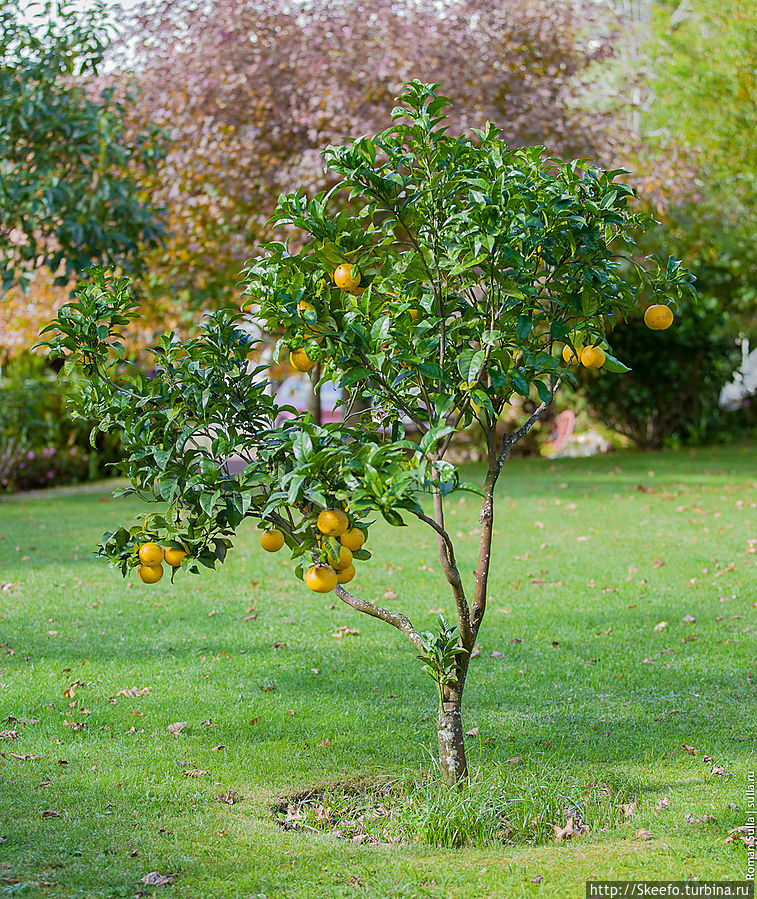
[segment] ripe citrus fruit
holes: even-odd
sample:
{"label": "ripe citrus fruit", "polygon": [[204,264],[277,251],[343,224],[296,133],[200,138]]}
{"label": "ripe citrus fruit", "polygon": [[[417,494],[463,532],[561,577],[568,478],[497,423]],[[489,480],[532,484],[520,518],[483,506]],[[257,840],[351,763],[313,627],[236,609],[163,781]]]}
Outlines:
{"label": "ripe citrus fruit", "polygon": [[162,547],[153,542],[148,542],[141,545],[138,551],[138,557],[141,565],[148,566],[158,566],[162,563],[164,556]]}
{"label": "ripe citrus fruit", "polygon": [[606,357],[605,351],[600,347],[588,346],[581,350],[580,358],[581,364],[585,367],[592,369],[596,369],[601,368],[605,361]]}
{"label": "ripe citrus fruit", "polygon": [[665,330],[672,324],[674,317],[672,310],[668,306],[661,304],[656,304],[649,307],[646,311],[644,317],[645,324],[652,330]]}
{"label": "ripe citrus fruit", "polygon": [[330,551],[327,558],[328,564],[338,572],[346,569],[352,564],[353,556],[352,551],[342,544],[339,548],[338,558],[334,553]]}
{"label": "ripe citrus fruit", "polygon": [[348,291],[352,291],[357,288],[361,281],[361,276],[358,272],[353,276],[353,266],[348,263],[342,263],[334,270],[333,277],[335,285],[341,289]]}
{"label": "ripe citrus fruit", "polygon": [[565,345],[562,352],[563,360],[568,364],[573,364],[578,362],[581,358],[583,347],[579,346],[576,347],[575,352],[569,345]]}
{"label": "ripe citrus fruit", "polygon": [[310,590],[320,593],[327,593],[332,591],[337,584],[337,574],[331,567],[324,565],[312,565],[305,574],[305,583]]}
{"label": "ripe citrus fruit", "polygon": [[163,568],[161,564],[153,565],[147,565],[141,564],[138,568],[138,576],[145,584],[153,584],[158,582],[163,576]]}
{"label": "ripe citrus fruit", "polygon": [[344,584],[350,582],[355,576],[356,570],[353,564],[350,564],[349,566],[342,570],[337,573],[337,582],[340,584]]}
{"label": "ripe citrus fruit", "polygon": [[260,538],[260,544],[263,549],[268,552],[277,552],[283,547],[285,540],[282,532],[277,529],[270,529],[265,531],[264,531]]}
{"label": "ripe citrus fruit", "polygon": [[173,547],[164,547],[164,554],[165,562],[170,566],[175,568],[180,567],[182,559],[187,555],[186,551],[184,549]]}
{"label": "ripe citrus fruit", "polygon": [[346,514],[340,509],[330,509],[322,511],[318,516],[317,521],[317,527],[322,534],[333,537],[341,537],[346,531],[348,527],[348,519]]}
{"label": "ripe citrus fruit", "polygon": [[290,354],[290,363],[292,367],[301,372],[307,372],[313,369],[317,363],[309,358],[304,349],[300,348]]}
{"label": "ripe citrus fruit", "polygon": [[353,552],[353,553],[361,548],[365,542],[366,537],[364,532],[358,528],[350,528],[339,538],[342,545],[346,547]]}
{"label": "ripe citrus fruit", "polygon": [[300,301],[297,305],[297,311],[300,316],[303,316],[305,312],[311,312],[315,314],[316,310],[313,304],[308,301]]}

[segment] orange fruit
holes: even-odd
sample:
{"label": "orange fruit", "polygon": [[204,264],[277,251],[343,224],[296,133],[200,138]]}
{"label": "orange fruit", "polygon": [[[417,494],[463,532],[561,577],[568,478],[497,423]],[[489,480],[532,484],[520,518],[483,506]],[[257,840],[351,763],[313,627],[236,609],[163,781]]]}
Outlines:
{"label": "orange fruit", "polygon": [[314,592],[323,593],[331,592],[337,584],[337,575],[333,568],[326,565],[312,565],[307,571],[305,575],[305,582],[307,587]]}
{"label": "orange fruit", "polygon": [[302,348],[290,353],[290,363],[292,367],[301,372],[308,372],[314,368],[317,363],[309,358],[304,349]]}
{"label": "orange fruit", "polygon": [[348,519],[346,514],[341,509],[329,509],[323,511],[318,515],[317,522],[317,527],[322,534],[332,537],[340,537],[348,530]]}
{"label": "orange fruit", "polygon": [[339,538],[342,545],[346,547],[353,552],[353,553],[361,548],[365,542],[366,538],[365,532],[358,528],[350,528],[343,534]]}
{"label": "orange fruit", "polygon": [[263,549],[268,552],[278,552],[283,546],[285,542],[283,533],[278,529],[273,529],[265,530],[260,537],[260,544]]}
{"label": "orange fruit", "polygon": [[337,582],[340,584],[344,584],[350,582],[355,576],[356,570],[353,564],[351,564],[337,573]]}
{"label": "orange fruit", "polygon": [[158,582],[163,576],[163,569],[162,564],[152,565],[147,565],[141,564],[138,568],[138,576],[145,584],[153,584]]}
{"label": "orange fruit", "polygon": [[164,558],[166,563],[170,566],[175,568],[180,567],[182,559],[188,554],[184,549],[173,547],[164,547]]}
{"label": "orange fruit", "polygon": [[605,361],[606,357],[605,351],[601,347],[589,346],[581,349],[580,360],[582,365],[590,369],[597,369],[601,368]]}
{"label": "orange fruit", "polygon": [[357,273],[353,275],[353,266],[348,263],[342,263],[334,270],[333,277],[335,285],[341,289],[348,291],[352,291],[356,289],[361,281],[361,275]]}
{"label": "orange fruit", "polygon": [[353,557],[352,551],[342,544],[339,548],[338,558],[330,551],[327,557],[328,564],[338,572],[344,570],[352,565]]}
{"label": "orange fruit", "polygon": [[304,316],[304,312],[309,312],[316,313],[316,310],[313,304],[308,301],[302,300],[297,305],[297,312],[300,316]]}
{"label": "orange fruit", "polygon": [[582,346],[577,346],[574,351],[569,345],[565,345],[562,352],[562,359],[568,364],[578,363],[580,361],[583,348]]}
{"label": "orange fruit", "polygon": [[645,324],[652,330],[664,330],[670,327],[674,319],[674,315],[671,309],[667,306],[663,304],[656,304],[649,307],[646,311],[644,317]]}
{"label": "orange fruit", "polygon": [[160,566],[164,558],[163,548],[153,542],[148,542],[141,545],[138,551],[138,558],[142,566]]}

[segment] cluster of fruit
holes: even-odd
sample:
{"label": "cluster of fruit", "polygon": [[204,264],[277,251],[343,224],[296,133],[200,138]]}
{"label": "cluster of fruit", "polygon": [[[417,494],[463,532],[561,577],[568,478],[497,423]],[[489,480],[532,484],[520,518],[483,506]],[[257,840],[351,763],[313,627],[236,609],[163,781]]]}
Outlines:
{"label": "cluster of fruit", "polygon": [[[328,509],[321,512],[318,516],[316,524],[318,530],[317,541],[321,545],[325,538],[334,538],[339,540],[338,552],[328,547],[326,551],[326,561],[317,563],[308,568],[304,578],[306,586],[314,592],[323,593],[331,592],[337,585],[349,583],[355,576],[353,553],[361,549],[366,539],[365,532],[357,527],[350,528],[348,518],[345,512],[339,509]],[[278,552],[284,545],[285,541],[283,533],[277,528],[265,530],[260,538],[261,547],[268,552]]]}
{"label": "cluster of fruit", "polygon": [[[333,280],[337,287],[350,293],[357,293],[361,280],[360,272],[353,272],[352,264],[344,263],[336,268],[333,274]],[[296,370],[304,373],[312,370],[318,362],[309,357],[305,348],[300,348],[290,352],[290,365]],[[300,316],[304,316],[307,312],[316,314],[315,308],[309,301],[301,301],[297,306],[297,311]],[[305,337],[320,343],[322,339],[322,335],[311,327],[307,327],[304,332]]]}
{"label": "cluster of fruit", "polygon": [[[606,352],[599,346],[578,346],[574,349],[567,344],[563,349],[562,354],[564,361],[568,364],[580,363],[585,367],[592,369],[598,369],[604,365],[606,358]],[[672,324],[674,317],[672,310],[667,305],[661,304],[654,304],[647,308],[644,317],[644,322],[651,330],[666,330]]]}
{"label": "cluster of fruit", "polygon": [[145,584],[155,584],[163,577],[163,562],[174,568],[178,568],[181,564],[182,560],[187,554],[185,550],[174,547],[163,547],[153,542],[147,542],[140,546],[138,552],[139,563],[138,570],[139,577]]}

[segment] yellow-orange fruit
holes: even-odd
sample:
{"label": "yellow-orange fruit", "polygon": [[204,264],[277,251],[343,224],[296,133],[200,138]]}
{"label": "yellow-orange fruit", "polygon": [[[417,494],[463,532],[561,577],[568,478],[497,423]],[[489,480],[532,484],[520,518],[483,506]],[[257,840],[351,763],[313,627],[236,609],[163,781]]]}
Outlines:
{"label": "yellow-orange fruit", "polygon": [[166,563],[170,566],[175,568],[180,567],[182,560],[187,554],[185,550],[174,547],[164,547],[164,558]]}
{"label": "yellow-orange fruit", "polygon": [[349,566],[342,570],[337,573],[337,583],[342,584],[349,583],[355,576],[356,570],[353,564],[350,564]]}
{"label": "yellow-orange fruit", "polygon": [[161,564],[153,565],[145,565],[143,564],[138,566],[138,576],[145,584],[153,584],[158,582],[163,576],[163,568]]}
{"label": "yellow-orange fruit", "polygon": [[141,564],[145,566],[157,566],[162,563],[164,556],[163,549],[157,544],[153,542],[148,542],[141,545],[138,551],[138,557]]}
{"label": "yellow-orange fruit", "polygon": [[366,536],[364,532],[358,528],[350,528],[343,534],[339,538],[342,545],[350,549],[353,553],[361,548],[365,542]]}
{"label": "yellow-orange fruit", "polygon": [[601,368],[605,361],[606,357],[605,351],[600,347],[589,346],[582,349],[580,359],[582,365],[590,369],[596,369]]}
{"label": "yellow-orange fruit", "polygon": [[270,529],[262,532],[260,539],[260,544],[263,549],[268,552],[278,552],[283,546],[285,541],[283,533],[277,529]]}
{"label": "yellow-orange fruit", "polygon": [[674,315],[671,309],[667,306],[663,304],[656,304],[649,307],[646,311],[644,317],[645,324],[652,330],[664,330],[670,327],[674,319]]}
{"label": "yellow-orange fruit", "polygon": [[333,277],[335,285],[341,289],[348,291],[352,291],[356,289],[361,281],[361,276],[359,272],[353,274],[353,266],[348,263],[342,263],[334,270]]}
{"label": "yellow-orange fruit", "polygon": [[307,587],[314,592],[323,593],[331,592],[337,584],[337,575],[332,567],[324,565],[314,565],[309,568],[305,575],[305,582]]}
{"label": "yellow-orange fruit", "polygon": [[317,527],[322,534],[332,537],[341,537],[346,531],[348,527],[348,519],[346,514],[341,509],[328,509],[321,512],[317,519]]}

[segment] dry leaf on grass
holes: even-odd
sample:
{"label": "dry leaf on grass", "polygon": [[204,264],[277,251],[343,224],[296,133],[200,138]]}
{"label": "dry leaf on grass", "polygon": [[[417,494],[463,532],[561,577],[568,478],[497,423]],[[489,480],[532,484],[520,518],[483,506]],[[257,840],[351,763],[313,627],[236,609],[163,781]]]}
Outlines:
{"label": "dry leaf on grass", "polygon": [[196,767],[191,767],[193,768],[184,769],[182,773],[186,776],[193,777],[198,777],[207,773],[207,771]]}
{"label": "dry leaf on grass", "polygon": [[694,623],[696,620],[693,615],[687,614],[681,620],[682,622],[687,623]]}
{"label": "dry leaf on grass", "polygon": [[211,747],[211,751],[214,752],[218,752],[224,750],[226,748],[225,744],[220,744],[214,747]]}
{"label": "dry leaf on grass", "polygon": [[49,809],[42,812],[42,818],[61,818],[65,816],[61,813],[51,809]]}
{"label": "dry leaf on grass", "polygon": [[715,821],[714,815],[706,814],[700,818],[696,817],[690,813],[684,813],[684,820],[691,824],[709,824]]}
{"label": "dry leaf on grass", "polygon": [[699,754],[700,750],[686,744],[681,744],[681,748],[690,754],[694,755]]}
{"label": "dry leaf on grass", "polygon": [[178,878],[179,874],[170,874],[162,875],[157,872],[151,872],[141,878],[140,882],[151,886],[166,886],[171,884]]}
{"label": "dry leaf on grass", "polygon": [[188,722],[175,722],[167,726],[168,731],[173,734],[176,735],[180,734],[182,730],[188,726]]}
{"label": "dry leaf on grass", "polygon": [[537,884],[541,882],[544,878],[544,876],[542,875],[535,875],[531,880],[531,882]]}
{"label": "dry leaf on grass", "polygon": [[620,810],[622,814],[624,819],[629,819],[635,815],[637,808],[636,802],[630,802],[629,804],[620,804]]}
{"label": "dry leaf on grass", "polygon": [[318,745],[317,743],[317,748],[326,748],[331,745],[332,741],[331,737],[323,739]]}
{"label": "dry leaf on grass", "polygon": [[70,700],[75,697],[75,691],[77,687],[86,685],[85,681],[77,680],[72,682],[68,687],[64,689],[64,697]]}
{"label": "dry leaf on grass", "polygon": [[131,687],[133,688],[127,688],[117,691],[114,695],[109,698],[109,701],[115,705],[118,701],[118,697],[131,698],[136,698],[144,696],[150,693],[151,688],[147,687],[141,688]]}
{"label": "dry leaf on grass", "polygon": [[341,639],[345,636],[349,635],[356,636],[360,633],[358,629],[347,626],[341,626],[334,631],[331,635],[337,639]]}
{"label": "dry leaf on grass", "polygon": [[18,738],[19,735],[17,731],[13,730],[4,730],[0,732],[0,739],[5,740],[12,740]]}
{"label": "dry leaf on grass", "polygon": [[481,655],[482,648],[481,644],[477,643],[474,647],[470,654],[470,658],[475,658]]}
{"label": "dry leaf on grass", "polygon": [[260,690],[263,692],[272,692],[277,690],[276,684],[272,683],[268,683],[260,686]]}
{"label": "dry leaf on grass", "polygon": [[665,621],[660,621],[656,626],[655,624],[654,630],[658,632],[663,630],[667,628],[669,624]]}
{"label": "dry leaf on grass", "polygon": [[713,765],[710,772],[710,776],[719,776],[730,777],[734,776],[734,772],[727,772],[722,765]]}
{"label": "dry leaf on grass", "polygon": [[23,755],[18,754],[14,753],[9,753],[10,756],[18,760],[27,761],[34,761],[42,759],[40,756],[31,754]]}
{"label": "dry leaf on grass", "polygon": [[473,737],[477,737],[479,733],[479,729],[480,728],[476,727],[466,732],[466,736]]}
{"label": "dry leaf on grass", "polygon": [[668,796],[659,800],[654,808],[654,812],[657,813],[665,809],[669,808],[671,804],[671,800]]}
{"label": "dry leaf on grass", "polygon": [[218,801],[231,805],[235,804],[237,802],[241,801],[242,797],[233,790],[229,790],[225,793],[221,794],[217,797]]}
{"label": "dry leaf on grass", "polygon": [[644,829],[638,829],[635,833],[635,839],[643,841],[649,841],[654,839],[654,835],[651,831]]}
{"label": "dry leaf on grass", "polygon": [[553,825],[555,833],[554,838],[554,842],[558,842],[571,839],[575,836],[579,836],[583,834],[588,833],[589,829],[588,825],[584,824],[578,824],[573,816],[568,816],[565,827],[561,828],[556,825]]}

